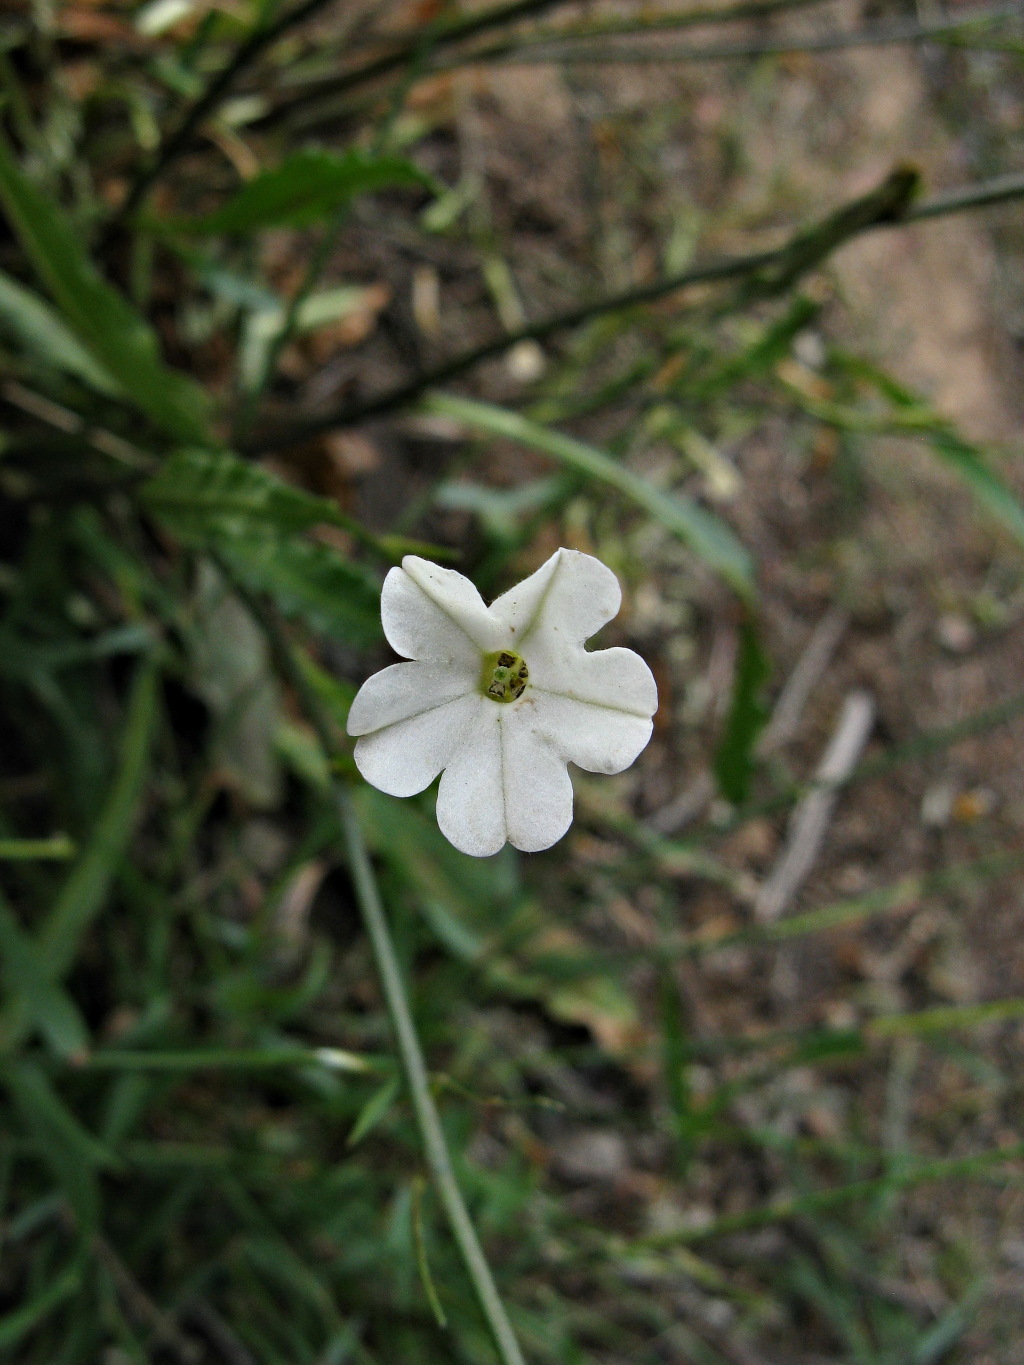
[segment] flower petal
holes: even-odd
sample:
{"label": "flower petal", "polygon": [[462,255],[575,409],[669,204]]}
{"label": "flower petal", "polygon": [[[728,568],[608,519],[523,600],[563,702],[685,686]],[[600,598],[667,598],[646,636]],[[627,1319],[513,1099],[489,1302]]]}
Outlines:
{"label": "flower petal", "polygon": [[350,735],[362,736],[430,711],[477,689],[480,665],[477,659],[471,666],[461,662],[442,665],[431,663],[409,662],[392,665],[371,676],[361,687],[352,703],[347,720],[347,730]]}
{"label": "flower petal", "polygon": [[549,694],[537,697],[537,728],[547,736],[562,758],[587,771],[609,774],[621,772],[631,765],[649,742],[653,727],[652,720]]}
{"label": "flower petal", "polygon": [[444,770],[438,792],[436,814],[441,831],[456,848],[472,856],[482,857],[497,853],[506,841],[501,769],[502,765],[499,704],[479,696],[479,705],[463,744],[453,756]]}
{"label": "flower petal", "polygon": [[544,653],[579,646],[618,613],[622,593],[614,573],[593,556],[563,548],[555,552],[533,575],[497,599],[491,606],[491,614],[511,631],[514,648],[529,660],[543,641]]}
{"label": "flower petal", "polygon": [[590,651],[579,649],[566,650],[556,654],[531,649],[528,656],[530,686],[541,693],[550,693],[648,719],[656,712],[658,703],[656,683],[649,667],[639,655],[627,648],[615,647],[606,650]]}
{"label": "flower petal", "polygon": [[360,772],[375,788],[395,796],[410,796],[425,789],[465,743],[467,734],[483,699],[478,693],[469,693],[360,737],[355,745],[354,758]]}
{"label": "flower petal", "polygon": [[575,649],[561,658],[530,661],[531,684],[520,706],[531,704],[536,708],[536,724],[565,758],[591,772],[616,773],[630,766],[649,741],[652,731],[652,717],[657,708],[657,689],[652,673],[644,661],[631,650],[618,647],[593,653]]}
{"label": "flower petal", "polygon": [[490,614],[474,585],[462,575],[415,556],[405,556],[402,567],[389,570],[382,591],[381,613],[385,636],[396,652],[408,658],[444,663],[459,661],[468,665],[472,660],[479,669],[480,655],[502,647],[507,635]]}
{"label": "flower petal", "polygon": [[565,759],[537,724],[531,708],[506,707],[508,714],[502,718],[502,733],[504,741],[504,793],[507,836],[512,845],[525,853],[547,849],[562,838],[571,825],[573,816],[573,789]]}
{"label": "flower petal", "polygon": [[496,854],[507,840],[523,851],[532,852],[548,848],[564,835],[572,821],[573,793],[566,765],[545,734],[534,726],[532,708],[498,706],[484,699],[470,735],[444,771],[438,793],[437,818],[442,832],[456,848],[475,857]]}

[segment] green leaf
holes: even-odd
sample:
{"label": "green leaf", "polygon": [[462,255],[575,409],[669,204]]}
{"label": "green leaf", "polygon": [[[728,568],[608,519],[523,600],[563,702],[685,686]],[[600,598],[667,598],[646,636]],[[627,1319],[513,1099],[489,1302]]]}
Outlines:
{"label": "green leaf", "polygon": [[189,449],[175,453],[162,463],[160,470],[141,487],[143,503],[180,539],[206,545],[211,536],[248,534],[268,530],[289,534],[323,523],[346,525],[346,520],[331,502],[288,484],[254,464],[229,453]]}
{"label": "green leaf", "polygon": [[735,805],[746,799],[753,769],[755,747],[768,717],[768,709],[763,700],[763,688],[770,673],[770,665],[762,647],[755,624],[748,619],[742,626],[732,699],[722,738],[715,755],[715,774],[720,790],[725,798]]}
{"label": "green leaf", "polygon": [[[49,981],[59,981],[72,966],[83,934],[105,903],[111,883],[132,836],[148,770],[150,750],[157,722],[157,671],[149,660],[139,665],[128,702],[120,766],[85,847],[71,871],[34,942],[36,958]],[[0,1036],[8,1049],[13,1046],[36,1016],[32,982],[21,977],[0,1022]]]}
{"label": "green leaf", "polygon": [[309,149],[294,153],[275,168],[256,175],[219,210],[190,222],[174,222],[176,228],[198,234],[240,234],[270,227],[304,227],[328,217],[357,195],[390,186],[431,186],[432,180],[405,158],[373,156],[354,149],[339,157],[326,151]]}
{"label": "green leaf", "polygon": [[446,394],[431,394],[421,403],[424,411],[450,417],[476,429],[520,443],[550,456],[564,465],[618,490],[674,533],[731,585],[742,598],[751,602],[756,594],[753,569],[748,553],[725,522],[681,494],[664,492],[600,450],[500,407]]}
{"label": "green leaf", "polygon": [[330,546],[299,538],[287,539],[273,533],[251,533],[244,536],[224,537],[217,542],[217,552],[230,568],[233,575],[252,590],[268,592],[285,615],[304,619],[314,630],[338,637],[360,648],[376,644],[383,638],[380,620],[380,585],[368,571],[348,560]]}
{"label": "green leaf", "polygon": [[1024,545],[1024,507],[1012,491],[987,464],[979,451],[950,430],[939,429],[928,433],[926,437],[933,451],[962,477],[977,499],[1015,538],[1020,544]]}
{"label": "green leaf", "polygon": [[319,523],[348,528],[350,522],[333,503],[293,487],[252,464],[228,453],[187,450],[171,456],[141,490],[144,503],[179,539],[198,547],[211,549],[252,590],[269,592],[286,615],[303,617],[315,630],[336,635],[360,647],[380,641],[379,583],[369,572],[329,546],[302,538],[296,534]]}
{"label": "green leaf", "polygon": [[510,488],[494,488],[468,481],[454,481],[443,483],[436,489],[435,500],[438,505],[447,509],[471,512],[477,516],[486,533],[495,540],[510,543],[514,541],[521,524],[527,517],[543,508],[558,492],[565,475],[543,478]]}
{"label": "green leaf", "polygon": [[48,838],[34,839],[0,838],[0,861],[9,860],[21,861],[26,860],[50,860],[61,861],[74,857],[76,850],[74,844],[67,835],[62,833],[53,835]]}
{"label": "green leaf", "polygon": [[789,354],[795,337],[814,321],[821,309],[821,304],[804,296],[797,296],[785,314],[772,325],[752,344],[719,364],[707,377],[688,387],[687,396],[691,402],[695,398],[707,398],[727,392],[737,384],[763,374]]}
{"label": "green leaf", "polygon": [[667,1233],[657,1233],[636,1239],[628,1249],[658,1248],[707,1240],[736,1233],[886,1195],[894,1191],[910,1189],[922,1184],[992,1178],[996,1167],[1024,1159],[1024,1143],[1016,1143],[961,1158],[943,1158],[915,1163],[880,1176],[832,1186],[787,1198],[781,1198],[737,1214],[727,1214],[698,1227],[691,1226]]}
{"label": "green leaf", "polygon": [[205,440],[207,401],[203,390],[189,378],[163,364],[155,334],[124,297],[102,278],[83,250],[81,238],[62,209],[23,173],[4,138],[0,135],[0,197],[17,238],[73,333],[94,359],[131,401],[165,431],[183,440]]}
{"label": "green leaf", "polygon": [[853,377],[867,383],[891,403],[896,410],[889,427],[893,432],[916,436],[928,442],[934,452],[962,478],[980,504],[1005,526],[1020,544],[1024,544],[1024,506],[1014,492],[991,468],[982,451],[964,439],[946,419],[928,407],[918,396],[880,368],[861,358],[839,352],[833,355],[834,363]]}
{"label": "green leaf", "polygon": [[62,1186],[77,1218],[81,1232],[88,1236],[97,1229],[100,1210],[99,1169],[113,1167],[117,1164],[105,1146],[85,1128],[67,1107],[42,1071],[36,1065],[23,1061],[11,1065],[4,1070],[3,1079],[13,1098],[23,1121],[38,1143],[41,1154]]}
{"label": "green leaf", "polygon": [[133,834],[149,768],[150,753],[158,719],[158,671],[153,663],[145,659],[138,667],[126,710],[119,768],[88,841],[45,922],[40,938],[52,977],[57,978],[71,967],[82,936],[106,901],[110,885]]}
{"label": "green leaf", "polygon": [[355,1147],[384,1119],[391,1108],[399,1092],[399,1081],[396,1076],[387,1080],[371,1097],[360,1111],[346,1142],[349,1148]]}
{"label": "green leaf", "polygon": [[56,311],[34,292],[0,270],[0,320],[21,346],[39,362],[77,378],[96,391],[109,395],[117,395],[122,392],[119,385],[81,342]]}
{"label": "green leaf", "polygon": [[379,306],[378,291],[372,286],[342,285],[317,291],[300,303],[293,319],[289,322],[289,309],[283,301],[275,298],[270,304],[251,308],[242,329],[238,354],[239,381],[245,393],[259,390],[265,377],[267,362],[283,329],[288,325],[293,336],[303,335]]}
{"label": "green leaf", "polygon": [[77,1294],[81,1287],[83,1275],[83,1262],[77,1256],[61,1272],[39,1288],[37,1293],[9,1313],[0,1318],[0,1349],[5,1350],[14,1346],[57,1308],[64,1300]]}
{"label": "green leaf", "polygon": [[10,994],[17,990],[23,994],[31,1020],[57,1055],[65,1057],[81,1056],[87,1052],[91,1041],[89,1031],[75,1003],[59,985],[51,979],[34,940],[22,927],[8,904],[0,898],[0,944],[4,980]]}

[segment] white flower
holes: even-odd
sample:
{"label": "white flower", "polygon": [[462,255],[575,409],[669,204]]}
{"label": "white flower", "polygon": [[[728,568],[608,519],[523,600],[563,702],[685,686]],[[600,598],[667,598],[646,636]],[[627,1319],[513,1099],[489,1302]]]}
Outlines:
{"label": "white flower", "polygon": [[384,634],[397,653],[412,661],[395,664],[367,679],[354,700],[348,718],[358,769],[372,785],[396,797],[420,793],[442,771],[436,810],[441,832],[460,850],[475,857],[494,854],[508,841],[525,852],[546,849],[563,836],[572,822],[573,790],[566,766],[570,762],[591,772],[616,773],[628,767],[648,743],[657,706],[656,683],[646,663],[628,648],[585,651],[583,643],[618,612],[622,594],[614,574],[595,557],[561,548],[536,572],[487,607],[472,583],[461,574],[412,555],[388,573],[381,593]]}

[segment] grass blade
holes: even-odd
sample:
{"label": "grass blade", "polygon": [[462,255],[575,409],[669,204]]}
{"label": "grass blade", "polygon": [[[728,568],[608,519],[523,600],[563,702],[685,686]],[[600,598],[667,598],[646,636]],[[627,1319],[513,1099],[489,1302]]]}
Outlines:
{"label": "grass blade", "polygon": [[637,1239],[629,1249],[642,1250],[707,1240],[765,1226],[805,1214],[834,1208],[849,1203],[872,1199],[881,1194],[913,1188],[921,1184],[982,1178],[999,1165],[1024,1160],[1024,1142],[962,1158],[944,1158],[919,1163],[876,1177],[775,1201],[744,1212],[723,1217],[701,1227],[689,1227]]}
{"label": "grass blade", "polygon": [[243,234],[274,227],[307,227],[329,217],[356,196],[382,188],[399,185],[423,188],[431,184],[431,179],[405,158],[373,156],[355,148],[340,156],[318,149],[303,149],[287,157],[279,166],[262,172],[243,186],[224,206],[203,218],[171,224],[177,229],[200,235]]}
{"label": "grass blade", "polygon": [[59,1274],[22,1305],[0,1318],[0,1349],[8,1349],[15,1346],[42,1322],[68,1298],[78,1293],[81,1287],[83,1275],[83,1264],[76,1256]]}
{"label": "grass blade", "polygon": [[74,856],[76,851],[73,841],[65,834],[56,834],[48,838],[34,839],[0,838],[0,861],[49,860],[63,861]]}
{"label": "grass blade", "polygon": [[62,976],[72,964],[82,935],[103,905],[118,864],[132,836],[142,796],[157,719],[158,670],[152,661],[143,661],[136,675],[128,702],[119,771],[81,858],[73,869],[42,930],[40,940],[52,977]]}
{"label": "grass blade", "polygon": [[102,1143],[85,1128],[66,1106],[41,1070],[35,1065],[24,1061],[13,1064],[4,1070],[3,1079],[12,1096],[23,1121],[38,1143],[40,1155],[50,1166],[55,1177],[63,1188],[83,1234],[89,1236],[98,1229],[101,1203],[98,1169],[115,1166],[114,1159]]}
{"label": "grass blade", "polygon": [[715,774],[720,790],[727,800],[736,806],[746,799],[753,771],[755,747],[770,714],[761,694],[770,673],[770,664],[761,644],[757,628],[752,619],[743,623],[732,699],[722,738],[715,756]]}
{"label": "grass blade", "polygon": [[155,333],[123,296],[103,279],[83,250],[81,242],[66,214],[22,172],[6,140],[0,135],[0,197],[12,227],[30,261],[75,334],[103,371],[107,372],[132,402],[168,433],[184,440],[205,440],[207,399],[201,387],[183,374],[167,367],[161,358]]}
{"label": "grass blade", "polygon": [[0,317],[9,331],[26,351],[39,361],[81,380],[91,388],[103,394],[116,395],[121,391],[119,385],[81,342],[56,311],[34,292],[0,270]]}
{"label": "grass blade", "polygon": [[746,550],[724,522],[681,494],[664,492],[596,448],[497,406],[436,392],[423,399],[422,411],[452,418],[472,428],[517,442],[546,454],[562,464],[620,492],[679,537],[744,599],[752,602],[756,594],[753,566]]}
{"label": "grass blade", "polygon": [[9,905],[0,898],[0,946],[4,979],[9,993],[19,992],[32,1021],[57,1055],[68,1058],[79,1057],[87,1053],[91,1042],[89,1030],[78,1008],[68,994],[50,977],[33,938],[21,926]]}

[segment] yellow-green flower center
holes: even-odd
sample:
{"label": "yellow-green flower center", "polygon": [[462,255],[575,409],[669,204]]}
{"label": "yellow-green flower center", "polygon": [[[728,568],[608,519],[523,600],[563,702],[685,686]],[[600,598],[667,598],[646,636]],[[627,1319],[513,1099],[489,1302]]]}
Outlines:
{"label": "yellow-green flower center", "polygon": [[498,702],[509,703],[519,698],[526,686],[528,678],[528,668],[522,656],[506,650],[489,654],[484,657],[481,678],[481,689],[485,695]]}

